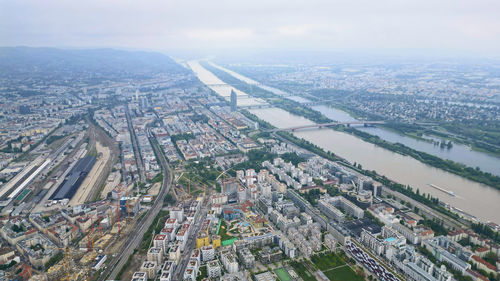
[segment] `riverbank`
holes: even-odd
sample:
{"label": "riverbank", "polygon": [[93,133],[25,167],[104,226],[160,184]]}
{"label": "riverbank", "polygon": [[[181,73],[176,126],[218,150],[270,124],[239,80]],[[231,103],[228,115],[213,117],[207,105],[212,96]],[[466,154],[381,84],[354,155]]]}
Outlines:
{"label": "riverbank", "polygon": [[485,184],[500,190],[500,177],[492,175],[491,173],[487,173],[450,160],[446,160],[427,153],[415,150],[399,143],[390,143],[378,137],[350,127],[345,127],[341,128],[338,128],[338,130],[350,133],[366,141],[387,149],[400,154],[409,156],[421,162],[429,165],[455,174],[474,181]]}
{"label": "riverbank", "polygon": [[296,115],[304,117],[316,123],[327,123],[332,121],[321,113],[303,105],[300,103],[280,96],[256,86],[251,85],[239,79],[224,71],[214,67],[208,63],[200,62],[201,65],[209,71],[213,73],[217,78],[239,90],[248,94],[253,97],[263,99],[270,104]]}
{"label": "riverbank", "polygon": [[[388,187],[405,195],[421,203],[455,219],[458,219],[458,215],[449,211],[439,204],[439,199],[435,198],[428,194],[418,192],[418,190],[414,191],[412,187],[402,185],[391,180],[382,175],[377,174],[376,171],[371,171],[360,168],[360,166],[351,164],[350,162],[338,156],[331,152],[328,152],[314,144],[308,141],[290,134],[289,132],[280,131],[274,134],[283,141],[287,141],[295,145],[311,152],[330,161],[334,161],[358,172],[368,176],[382,183]],[[270,129],[276,128],[274,126],[246,110],[241,110],[242,114],[253,121],[258,122],[261,128]]]}
{"label": "riverbank", "polygon": [[439,199],[432,196],[430,194],[420,193],[418,189],[414,190],[411,186],[401,184],[393,181],[382,175],[380,175],[375,171],[365,170],[348,162],[344,159],[330,152],[328,152],[304,139],[296,137],[289,133],[280,131],[276,133],[281,139],[294,144],[319,156],[329,160],[334,161],[350,169],[354,170],[371,178],[381,183],[392,190],[399,192],[428,207],[448,217],[461,221],[461,223],[465,223],[465,221],[461,220],[458,214],[452,212],[441,205]]}
{"label": "riverbank", "polygon": [[[409,156],[423,163],[449,172],[476,182],[485,184],[494,188],[500,191],[500,177],[482,171],[450,160],[446,160],[430,154],[416,150],[399,143],[390,143],[374,135],[349,127],[338,126],[333,128],[338,131],[347,132],[365,141],[402,155]],[[214,67],[207,63],[202,63],[203,66],[221,80],[226,83],[246,93],[251,93],[252,96],[264,99],[271,104],[288,112],[296,115],[304,117],[316,123],[326,123],[334,121],[317,111],[303,105],[295,101],[281,97],[273,93],[247,83],[239,79],[224,71]]]}
{"label": "riverbank", "polygon": [[[386,121],[386,124],[380,126],[386,129],[392,130],[398,133],[424,141],[430,141],[420,136],[423,135],[438,138],[469,146],[472,150],[488,154],[495,157],[500,157],[500,148],[475,139],[468,139],[465,137],[456,135],[448,131],[450,125],[437,123],[431,126],[435,128],[428,128],[418,124],[413,124],[397,122],[393,120],[389,120],[378,114],[368,113],[345,105],[340,103],[333,103],[332,107],[339,109],[348,113],[356,119],[382,120]],[[480,135],[480,131],[476,134]]]}
{"label": "riverbank", "polygon": [[[439,199],[434,197],[429,194],[421,193],[418,189],[416,190],[406,184],[406,186],[395,182],[382,175],[380,175],[375,171],[363,170],[360,165],[353,165],[348,161],[329,151],[326,151],[320,147],[304,139],[295,136],[288,132],[281,131],[274,134],[274,137],[281,139],[282,141],[289,142],[295,145],[331,161],[334,161],[348,168],[356,171],[378,181],[391,189],[405,195],[422,204],[440,213],[445,216],[449,217],[464,223],[457,214],[447,209],[440,204]],[[261,128],[268,129],[276,128],[274,126],[246,110],[241,110],[242,114],[253,121],[258,122]]]}

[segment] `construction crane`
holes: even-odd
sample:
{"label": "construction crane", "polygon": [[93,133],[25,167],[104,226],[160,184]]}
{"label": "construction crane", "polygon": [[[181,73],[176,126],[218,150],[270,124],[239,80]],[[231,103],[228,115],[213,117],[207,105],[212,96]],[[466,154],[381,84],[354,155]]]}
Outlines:
{"label": "construction crane", "polygon": [[120,206],[118,202],[118,204],[114,204],[108,203],[106,204],[110,206],[110,223],[112,219],[112,211],[113,213],[112,207],[116,207],[117,209],[117,217],[118,231],[118,235],[122,234],[121,233],[120,213]]}
{"label": "construction crane", "polygon": [[[183,177],[185,177],[188,181],[188,195],[191,196],[191,184],[193,180],[190,178],[186,176],[184,175],[186,174],[182,174],[178,179],[178,180]],[[204,191],[203,192],[204,198],[206,195],[207,185],[199,180],[195,179],[194,180],[194,181],[201,185],[202,186]],[[185,192],[181,190],[181,192]],[[183,199],[185,199],[184,197]]]}
{"label": "construction crane", "polygon": [[204,197],[206,196],[207,186],[207,185],[199,180],[195,180],[196,182],[200,184],[203,188],[203,193]]}
{"label": "construction crane", "polygon": [[177,191],[179,191],[182,196],[182,200],[186,200],[190,195],[191,183],[191,179],[183,174],[176,180],[178,181],[183,177],[185,177],[188,181],[188,195],[186,195],[186,191],[182,189],[177,186],[176,187]]}
{"label": "construction crane", "polygon": [[98,225],[100,236],[103,237],[103,235],[101,225],[101,218],[102,217],[98,216]]}
{"label": "construction crane", "polygon": [[127,214],[127,220],[130,221],[130,211],[131,207],[129,201],[131,199],[127,198],[126,204]]}
{"label": "construction crane", "polygon": [[227,169],[222,172],[217,176],[216,181],[217,182],[221,176],[223,177],[222,184],[222,188],[221,193],[224,193],[226,190],[225,183],[226,185],[226,175],[228,171],[232,171],[236,172],[237,171],[232,168],[229,168]]}
{"label": "construction crane", "polygon": [[208,186],[204,183],[198,180],[196,180],[203,188],[203,197],[206,197],[207,187]]}
{"label": "construction crane", "polygon": [[71,248],[68,246],[62,248],[58,247],[51,247],[51,248],[64,251],[64,255],[63,262],[64,271],[63,276],[58,280],[69,281],[75,281],[76,279],[74,274],[72,274],[71,269],[72,256],[71,252]]}
{"label": "construction crane", "polygon": [[66,273],[65,279],[62,280],[64,280],[71,281],[69,280],[74,280],[73,276],[71,273],[71,269],[70,258],[72,261],[71,252],[71,248],[69,247],[65,247],[65,259],[64,265]]}
{"label": "construction crane", "polygon": [[91,237],[90,242],[91,240],[91,260],[94,260],[96,256],[97,256],[96,251],[94,247],[94,234],[92,229]]}
{"label": "construction crane", "polygon": [[222,176],[226,174],[227,172],[232,170],[232,171],[236,172],[237,171],[232,168],[229,168],[227,169],[222,172],[217,176],[216,181]]}

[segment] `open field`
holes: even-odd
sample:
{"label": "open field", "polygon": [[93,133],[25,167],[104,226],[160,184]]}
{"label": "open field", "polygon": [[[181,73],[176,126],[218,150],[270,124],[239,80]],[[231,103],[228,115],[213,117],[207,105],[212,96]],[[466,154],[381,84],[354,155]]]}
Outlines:
{"label": "open field", "polygon": [[323,271],[336,267],[340,266],[345,264],[345,261],[338,255],[332,252],[327,252],[311,256],[311,260],[317,268]]}
{"label": "open field", "polygon": [[283,268],[278,268],[274,270],[274,271],[281,281],[290,281],[292,279],[288,272]]}
{"label": "open field", "polygon": [[355,273],[349,266],[345,265],[346,266],[340,266],[340,267],[329,270],[323,271],[324,274],[332,281],[343,281],[347,280],[352,281],[363,281],[364,279],[363,277]]}
{"label": "open field", "polygon": [[340,255],[336,253],[332,252],[324,252],[322,253],[311,256],[311,260],[315,267],[319,269],[330,281],[342,281],[346,280],[353,281],[361,281],[365,279],[353,271]]}
{"label": "open field", "polygon": [[291,261],[290,264],[298,275],[305,281],[316,281],[316,279],[312,273],[307,270],[303,263],[296,261]]}

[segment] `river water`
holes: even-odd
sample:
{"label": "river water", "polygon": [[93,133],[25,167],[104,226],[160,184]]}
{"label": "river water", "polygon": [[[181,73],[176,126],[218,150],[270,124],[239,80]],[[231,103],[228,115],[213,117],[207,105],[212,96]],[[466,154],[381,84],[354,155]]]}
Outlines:
{"label": "river water", "polygon": [[[392,143],[401,143],[413,149],[427,153],[445,159],[451,160],[474,168],[479,167],[482,171],[489,172],[500,177],[500,158],[494,156],[486,153],[472,150],[470,147],[462,144],[454,143],[452,148],[448,149],[424,140],[421,140],[400,134],[393,131],[382,128],[361,126],[356,129],[364,131]],[[351,121],[359,121],[346,112],[326,105],[312,106],[312,108],[320,112],[331,120],[342,122]],[[259,82],[228,69],[210,62],[211,65],[220,69],[247,83],[257,85]],[[258,85],[262,88],[278,95],[290,95],[281,90],[265,85]],[[307,99],[299,96],[286,96],[290,99],[302,103],[311,102]]]}
{"label": "river water", "polygon": [[[310,130],[294,132],[295,136],[305,139],[350,161],[360,163],[364,169],[374,170],[397,182],[410,185],[415,189],[419,189],[421,193],[428,193],[451,205],[477,217],[484,221],[493,221],[500,224],[500,192],[492,187],[477,183],[451,173],[424,164],[408,156],[404,156],[364,141],[352,135],[328,129],[321,130]],[[312,124],[313,122],[301,116],[297,116],[278,108],[269,108],[250,110],[253,114],[279,128]],[[356,120],[345,112],[324,106],[313,107],[331,119],[339,121],[351,121]],[[189,64],[203,83],[209,85],[222,83],[217,77],[213,78],[211,73],[198,64]],[[389,138],[396,140],[400,138],[415,139],[402,136],[392,132],[378,128],[364,128],[358,128],[377,135],[392,142]],[[455,193],[456,197],[451,196],[428,185],[433,184]],[[251,79],[247,80],[237,76],[231,71],[227,72],[248,83],[259,84]],[[272,87],[265,87],[271,91]]]}
{"label": "river water", "polygon": [[[435,145],[431,142],[410,137],[383,128],[373,127],[366,127],[363,126],[355,128],[370,134],[379,136],[380,138],[392,143],[401,143],[413,149],[427,153],[445,159],[451,160],[474,168],[478,167],[482,170],[500,176],[500,158],[485,153],[472,150],[470,147],[462,144],[454,143],[452,148],[449,149],[440,147],[439,145]],[[339,121],[355,121],[357,120],[347,113],[338,109],[322,105],[319,106],[314,106],[313,108],[332,120]],[[435,139],[434,140],[439,141],[439,139]]]}

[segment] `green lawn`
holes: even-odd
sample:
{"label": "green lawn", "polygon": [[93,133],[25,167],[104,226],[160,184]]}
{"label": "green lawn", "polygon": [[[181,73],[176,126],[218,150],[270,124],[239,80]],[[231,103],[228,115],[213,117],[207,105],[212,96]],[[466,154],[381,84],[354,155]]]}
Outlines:
{"label": "green lawn", "polygon": [[295,261],[291,262],[290,263],[290,264],[298,275],[305,281],[316,281],[316,279],[307,269],[302,263]]}
{"label": "green lawn", "polygon": [[223,220],[222,219],[221,227],[219,229],[219,233],[217,234],[221,236],[221,240],[228,240],[234,238],[233,236],[227,234],[227,227],[228,227],[225,221]]}
{"label": "green lawn", "polygon": [[311,260],[317,268],[321,270],[322,271],[327,270],[331,268],[337,267],[341,265],[345,264],[345,261],[338,255],[332,252],[328,252],[324,253],[319,253],[321,254],[311,256]]}
{"label": "green lawn", "polygon": [[207,266],[202,266],[201,268],[200,266],[199,273],[196,279],[197,281],[201,281],[203,278],[207,277]]}
{"label": "green lawn", "polygon": [[277,268],[279,269],[275,269],[274,271],[281,281],[289,281],[291,280],[291,276],[289,274],[286,270],[287,269],[281,268]]}
{"label": "green lawn", "polygon": [[332,281],[347,281],[345,280],[354,281],[364,281],[363,277],[355,273],[351,268],[347,266],[343,266],[343,267],[338,268],[324,272],[323,273]]}

